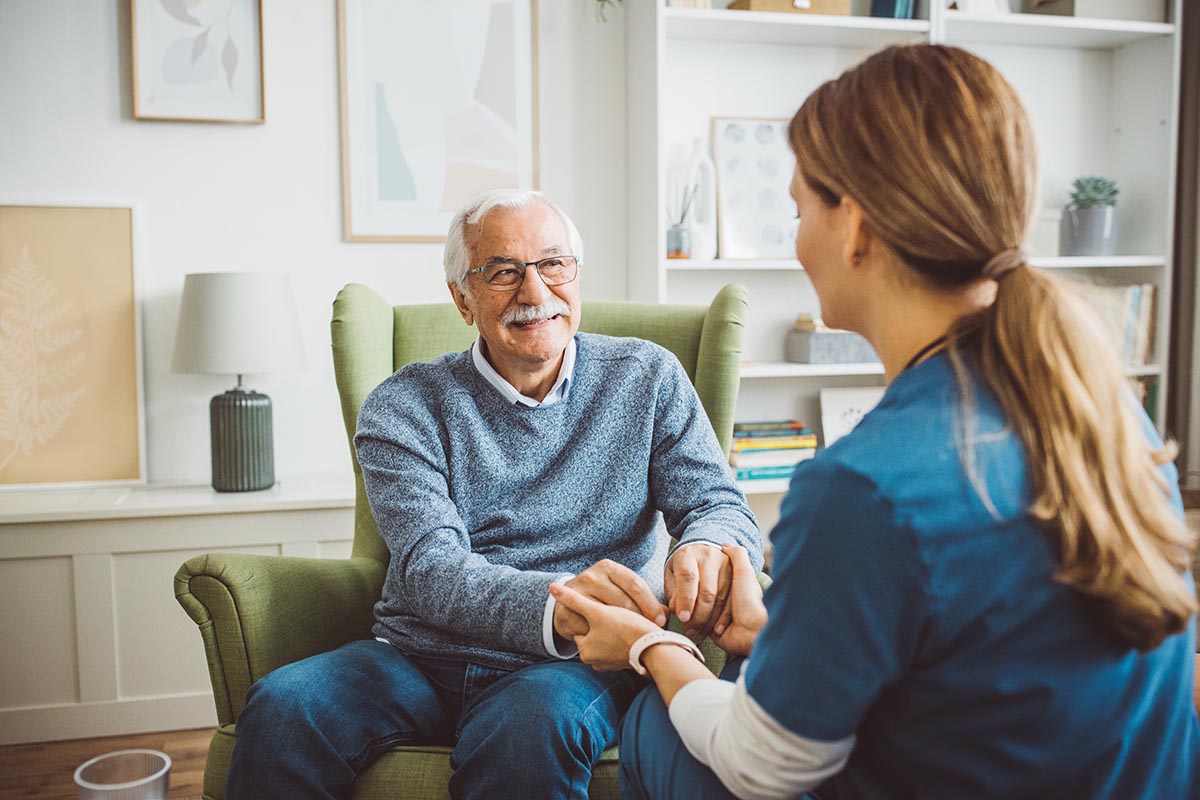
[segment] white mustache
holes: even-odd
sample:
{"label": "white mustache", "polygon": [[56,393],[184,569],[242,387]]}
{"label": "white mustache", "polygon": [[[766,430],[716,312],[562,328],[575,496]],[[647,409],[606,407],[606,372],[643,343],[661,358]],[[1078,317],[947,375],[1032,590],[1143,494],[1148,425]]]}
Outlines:
{"label": "white mustache", "polygon": [[540,305],[519,305],[511,308],[504,312],[501,319],[502,324],[508,325],[528,323],[541,319],[548,319],[556,315],[570,317],[570,307],[561,299],[552,297]]}

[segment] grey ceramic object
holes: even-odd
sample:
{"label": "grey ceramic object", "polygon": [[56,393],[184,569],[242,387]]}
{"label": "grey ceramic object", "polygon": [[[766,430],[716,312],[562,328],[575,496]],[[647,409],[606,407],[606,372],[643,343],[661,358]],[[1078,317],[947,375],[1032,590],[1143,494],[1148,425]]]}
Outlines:
{"label": "grey ceramic object", "polygon": [[1069,207],[1064,208],[1060,224],[1060,256],[1112,256],[1116,250],[1116,208],[1112,206],[1096,206],[1080,209]]}
{"label": "grey ceramic object", "polygon": [[211,440],[212,450],[212,484],[214,489],[223,492],[255,491],[271,488],[275,482],[273,460],[272,405],[269,397],[258,392],[233,389],[212,398],[210,405]]}
{"label": "grey ceramic object", "polygon": [[878,361],[878,357],[867,340],[857,334],[844,331],[824,331],[816,332],[792,330],[788,331],[785,344],[785,359],[790,362],[813,364],[861,363]]}

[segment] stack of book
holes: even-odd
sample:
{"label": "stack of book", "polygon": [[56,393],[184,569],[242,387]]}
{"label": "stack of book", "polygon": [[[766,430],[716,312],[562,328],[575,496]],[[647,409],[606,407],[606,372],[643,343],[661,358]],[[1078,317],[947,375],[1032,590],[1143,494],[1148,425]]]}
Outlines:
{"label": "stack of book", "polygon": [[1156,290],[1154,283],[1125,285],[1081,285],[1084,297],[1101,320],[1111,332],[1111,338],[1123,362],[1128,366],[1135,367],[1148,365],[1152,359]]}
{"label": "stack of book", "polygon": [[813,457],[817,446],[816,436],[798,419],[784,421],[735,423],[730,459],[738,480],[774,479],[790,477],[800,462]]}

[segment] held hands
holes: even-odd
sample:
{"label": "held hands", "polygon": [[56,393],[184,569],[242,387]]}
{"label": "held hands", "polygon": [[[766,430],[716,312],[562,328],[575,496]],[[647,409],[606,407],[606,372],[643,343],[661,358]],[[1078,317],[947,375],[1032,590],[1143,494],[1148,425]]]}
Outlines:
{"label": "held hands", "polygon": [[[594,601],[593,605],[607,606],[637,617],[652,630],[663,627],[667,619],[667,610],[658,600],[645,581],[632,570],[605,558],[565,583],[572,593]],[[560,594],[554,590],[562,587],[551,585],[551,592],[556,598],[553,620],[554,631],[563,638],[573,639],[589,633],[589,619],[569,604],[563,604]]]}
{"label": "held hands", "polygon": [[599,671],[610,671],[630,668],[629,653],[634,643],[644,634],[659,630],[661,626],[626,608],[600,603],[567,586],[554,584],[548,588],[556,600],[556,609],[562,608],[581,620],[586,633],[573,636],[581,659]]}
{"label": "held hands", "polygon": [[669,608],[684,624],[684,634],[697,643],[710,635],[726,608],[732,577],[731,561],[724,547],[720,550],[710,546],[697,544],[677,550],[669,559],[664,576],[664,586]]}
{"label": "held hands", "polygon": [[732,565],[732,585],[727,603],[722,614],[713,629],[713,640],[722,649],[733,655],[748,656],[761,629],[765,626],[768,616],[763,600],[762,590],[745,548],[728,545],[722,546],[722,552],[728,556]]}

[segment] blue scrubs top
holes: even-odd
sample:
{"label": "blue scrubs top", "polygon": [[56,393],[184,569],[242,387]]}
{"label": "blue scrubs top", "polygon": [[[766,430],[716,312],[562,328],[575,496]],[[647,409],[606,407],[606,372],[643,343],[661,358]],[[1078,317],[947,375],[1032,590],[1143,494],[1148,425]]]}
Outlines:
{"label": "blue scrubs top", "polygon": [[[901,374],[853,432],[796,471],[773,533],[775,582],[765,595],[770,619],[745,667],[748,692],[775,719],[800,736],[829,741],[858,736],[847,766],[813,793],[818,798],[1200,798],[1200,726],[1192,701],[1196,622],[1145,655],[1120,643],[1084,596],[1052,580],[1059,562],[1051,539],[1026,512],[1032,500],[1023,448],[988,389],[975,380],[978,421],[975,465],[999,516],[987,508],[963,467],[956,440],[962,422],[960,398],[949,358],[940,354]],[[1180,512],[1175,468],[1164,469]],[[1162,444],[1146,420],[1147,434],[1155,446]]]}

